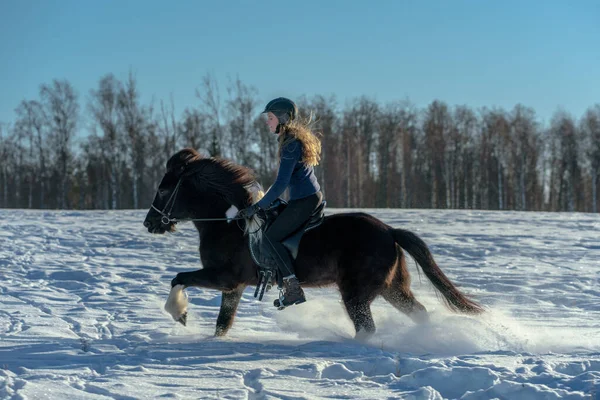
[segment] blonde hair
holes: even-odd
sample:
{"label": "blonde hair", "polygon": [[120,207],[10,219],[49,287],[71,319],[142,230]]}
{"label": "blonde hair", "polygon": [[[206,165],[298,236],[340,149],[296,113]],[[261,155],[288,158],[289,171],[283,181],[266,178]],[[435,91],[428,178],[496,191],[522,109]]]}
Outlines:
{"label": "blonde hair", "polygon": [[302,146],[302,162],[309,166],[315,166],[319,164],[321,157],[321,142],[318,136],[319,134],[312,131],[311,126],[312,120],[312,116],[310,116],[305,120],[298,118],[281,127],[284,131],[279,137],[279,157],[281,157],[281,152],[284,147],[293,140],[295,139],[301,142]]}

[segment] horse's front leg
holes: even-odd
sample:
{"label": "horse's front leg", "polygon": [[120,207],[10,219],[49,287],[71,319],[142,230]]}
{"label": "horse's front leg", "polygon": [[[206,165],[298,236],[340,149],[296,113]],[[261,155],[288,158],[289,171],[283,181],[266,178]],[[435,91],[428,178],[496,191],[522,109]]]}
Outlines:
{"label": "horse's front leg", "polygon": [[218,316],[216,326],[215,336],[224,336],[232,326],[239,302],[246,286],[241,284],[237,289],[227,292],[222,292],[222,298],[219,315]]}
{"label": "horse's front leg", "polygon": [[199,287],[224,291],[231,291],[237,288],[241,282],[234,278],[231,273],[226,267],[221,268],[206,268],[195,271],[178,273],[171,283],[171,287],[173,288],[178,285],[183,285],[184,288],[191,287]]}
{"label": "horse's front leg", "polygon": [[187,296],[182,292],[185,288],[193,286],[219,290],[222,291],[222,301],[215,334],[217,336],[221,336],[225,335],[232,325],[235,314],[238,304],[246,285],[234,278],[230,272],[226,272],[219,268],[206,268],[196,271],[179,273],[171,282],[172,288],[168,299],[165,308],[172,316],[174,320],[186,326],[187,320]]}

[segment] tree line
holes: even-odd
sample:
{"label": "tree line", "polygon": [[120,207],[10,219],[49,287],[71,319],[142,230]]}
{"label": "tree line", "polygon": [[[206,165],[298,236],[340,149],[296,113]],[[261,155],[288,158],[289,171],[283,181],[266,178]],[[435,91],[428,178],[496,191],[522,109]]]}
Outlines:
{"label": "tree line", "polygon": [[[533,109],[519,104],[512,109],[451,106],[437,99],[423,109],[405,100],[382,104],[365,96],[339,104],[333,96],[296,99],[303,117],[314,116],[313,128],[322,135],[322,163],[315,169],[330,207],[377,207],[597,212],[600,163],[600,104],[592,106],[578,119],[561,110],[555,112],[547,127],[540,123]],[[23,100],[16,108],[14,122],[0,124],[0,208],[76,209],[100,209],[147,208],[152,200],[168,158],[183,147],[193,147],[206,156],[227,158],[253,169],[264,186],[268,187],[274,180],[277,168],[277,143],[260,115],[265,99],[260,99],[257,90],[238,79],[230,80],[223,91],[214,76],[206,75],[196,89],[197,104],[176,115],[173,98],[143,105],[135,77],[131,74],[124,82],[109,73],[83,98],[67,80],[57,80],[40,86],[38,99]]]}

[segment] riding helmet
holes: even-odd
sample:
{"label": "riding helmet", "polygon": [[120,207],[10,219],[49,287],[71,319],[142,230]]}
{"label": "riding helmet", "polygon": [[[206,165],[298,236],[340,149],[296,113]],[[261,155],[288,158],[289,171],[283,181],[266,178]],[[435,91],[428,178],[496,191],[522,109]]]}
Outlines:
{"label": "riding helmet", "polygon": [[283,97],[279,97],[270,101],[265,107],[264,111],[261,113],[266,113],[270,112],[274,114],[278,119],[280,124],[284,125],[288,122],[293,120],[297,118],[298,113],[298,109],[295,103],[291,100]]}

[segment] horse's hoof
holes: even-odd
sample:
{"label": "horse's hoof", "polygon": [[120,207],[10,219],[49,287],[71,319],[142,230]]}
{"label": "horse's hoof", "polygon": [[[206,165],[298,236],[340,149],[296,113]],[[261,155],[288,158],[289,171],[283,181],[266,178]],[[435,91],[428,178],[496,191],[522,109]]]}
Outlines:
{"label": "horse's hoof", "polygon": [[184,285],[177,285],[170,290],[169,296],[165,304],[164,308],[171,316],[175,321],[179,322],[185,326],[187,321],[187,310],[188,302],[187,293],[184,292]]}
{"label": "horse's hoof", "polygon": [[176,321],[180,323],[185,326],[186,326],[187,320],[187,312],[186,312],[180,316]]}
{"label": "horse's hoof", "polygon": [[373,336],[376,330],[368,331],[362,329],[358,331],[355,336],[355,340],[359,341],[360,342],[365,342]]}
{"label": "horse's hoof", "polygon": [[221,328],[217,327],[215,333],[215,337],[221,337],[225,336],[227,332],[227,328]]}

